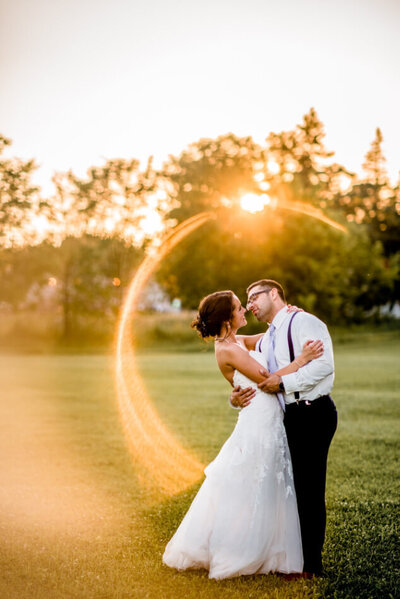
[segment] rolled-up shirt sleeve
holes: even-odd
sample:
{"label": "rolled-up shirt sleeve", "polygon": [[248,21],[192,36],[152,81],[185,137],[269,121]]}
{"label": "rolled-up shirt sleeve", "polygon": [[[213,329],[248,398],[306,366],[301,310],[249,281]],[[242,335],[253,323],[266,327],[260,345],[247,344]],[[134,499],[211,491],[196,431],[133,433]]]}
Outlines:
{"label": "rolled-up shirt sleeve", "polygon": [[282,381],[285,388],[285,393],[304,392],[308,391],[315,387],[318,383],[334,372],[334,363],[332,341],[327,328],[325,324],[317,318],[312,315],[304,313],[298,320],[293,322],[293,338],[294,344],[297,350],[295,353],[299,355],[303,346],[306,341],[319,339],[323,342],[324,352],[320,358],[311,361],[296,372],[282,376]]}

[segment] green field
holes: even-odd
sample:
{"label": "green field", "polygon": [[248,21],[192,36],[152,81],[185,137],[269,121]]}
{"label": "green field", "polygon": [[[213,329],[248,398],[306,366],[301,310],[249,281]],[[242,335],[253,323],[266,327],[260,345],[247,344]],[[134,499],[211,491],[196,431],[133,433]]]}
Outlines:
{"label": "green field", "polygon": [[[324,560],[326,577],[315,581],[287,582],[273,575],[248,577],[217,582],[208,580],[206,572],[176,573],[161,564],[162,551],[196,492],[195,488],[175,498],[150,504],[136,479],[135,468],[126,448],[116,405],[111,356],[99,355],[1,355],[1,389],[0,450],[1,566],[0,599],[103,599],[292,598],[312,597],[393,599],[400,596],[399,544],[400,342],[397,333],[364,333],[339,339],[335,346],[337,373],[334,394],[339,413],[339,425],[330,453],[327,495],[328,523]],[[205,463],[213,458],[233,427],[237,415],[228,405],[229,387],[217,371],[212,352],[170,353],[157,351],[142,353],[139,360],[148,388],[165,422]]]}

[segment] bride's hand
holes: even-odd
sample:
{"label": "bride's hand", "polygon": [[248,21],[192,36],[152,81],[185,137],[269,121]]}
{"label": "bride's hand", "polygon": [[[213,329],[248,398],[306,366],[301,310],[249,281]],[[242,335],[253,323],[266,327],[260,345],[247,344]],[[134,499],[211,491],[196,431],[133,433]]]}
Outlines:
{"label": "bride's hand", "polygon": [[301,365],[305,365],[310,361],[318,358],[323,355],[324,349],[322,341],[320,340],[312,341],[314,340],[309,340],[304,343],[301,354],[296,359],[297,363],[301,363]]}
{"label": "bride's hand", "polygon": [[289,313],[293,313],[299,311],[299,312],[303,312],[304,310],[300,308],[295,305],[288,304],[287,307],[287,312]]}

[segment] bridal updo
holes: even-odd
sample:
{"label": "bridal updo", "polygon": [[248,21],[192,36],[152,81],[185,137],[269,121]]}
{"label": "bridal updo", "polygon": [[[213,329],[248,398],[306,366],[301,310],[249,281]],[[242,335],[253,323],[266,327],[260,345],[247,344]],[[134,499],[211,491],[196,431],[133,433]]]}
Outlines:
{"label": "bridal updo", "polygon": [[228,290],[226,291],[217,291],[203,298],[200,303],[198,310],[198,314],[191,324],[192,328],[196,329],[202,338],[219,335],[224,322],[228,322],[231,320],[234,308],[234,295],[232,291]]}

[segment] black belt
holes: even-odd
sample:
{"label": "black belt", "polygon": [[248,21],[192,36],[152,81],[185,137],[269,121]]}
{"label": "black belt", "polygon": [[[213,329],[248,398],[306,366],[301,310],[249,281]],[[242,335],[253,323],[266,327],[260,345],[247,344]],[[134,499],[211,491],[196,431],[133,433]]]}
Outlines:
{"label": "black belt", "polygon": [[286,411],[290,409],[297,408],[301,408],[301,409],[314,405],[320,404],[328,400],[332,402],[332,397],[328,394],[319,397],[313,400],[301,400],[285,405]]}

